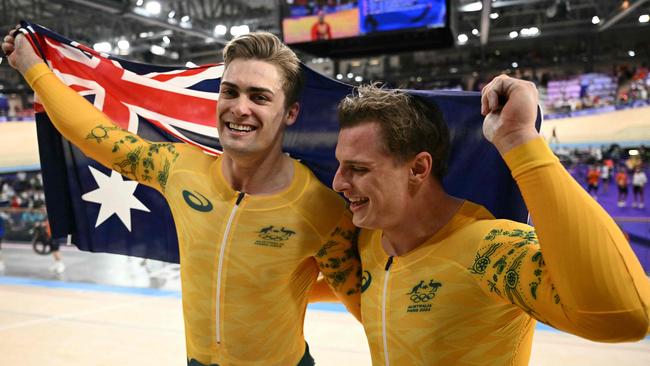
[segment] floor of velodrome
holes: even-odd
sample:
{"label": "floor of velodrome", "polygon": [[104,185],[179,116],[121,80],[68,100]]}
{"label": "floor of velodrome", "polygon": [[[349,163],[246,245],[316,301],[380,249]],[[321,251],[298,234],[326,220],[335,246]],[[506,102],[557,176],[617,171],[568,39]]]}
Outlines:
{"label": "floor of velodrome", "polygon": [[[178,266],[149,261],[143,265],[140,259],[115,255],[86,253],[67,247],[61,249],[67,268],[63,275],[52,274],[47,269],[53,262],[52,256],[39,256],[32,251],[29,245],[4,243],[2,252],[6,270],[0,277],[0,365],[49,365],[185,365],[184,343],[178,273]],[[530,365],[566,365],[579,366],[618,365],[623,366],[650,365],[650,337],[638,343],[602,344],[588,341],[539,325],[535,335]],[[355,366],[370,365],[368,349],[361,326],[337,304],[314,304],[309,308],[305,325],[305,334],[318,365]]]}

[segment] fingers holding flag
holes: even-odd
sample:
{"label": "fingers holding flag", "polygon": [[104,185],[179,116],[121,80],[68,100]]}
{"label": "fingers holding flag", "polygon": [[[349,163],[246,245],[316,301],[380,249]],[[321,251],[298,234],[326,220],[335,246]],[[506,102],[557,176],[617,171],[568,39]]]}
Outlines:
{"label": "fingers holding flag", "polygon": [[535,85],[530,82],[509,77],[505,75],[499,75],[483,88],[481,98],[481,112],[485,117],[483,125],[483,132],[486,139],[493,143],[502,154],[519,145],[539,136],[535,128],[537,114],[538,94]]}
{"label": "fingers holding flag", "polygon": [[22,26],[18,25],[13,29],[12,28],[3,39],[1,47],[8,60],[10,66],[14,68],[22,74],[23,74],[30,68],[36,64],[44,61],[36,54],[36,53],[25,37],[21,35],[19,30]]}
{"label": "fingers holding flag", "polygon": [[16,25],[15,27],[9,30],[7,35],[3,38],[2,46],[2,50],[6,56],[10,56],[13,52],[14,50],[14,46],[15,38],[20,27],[20,25]]}

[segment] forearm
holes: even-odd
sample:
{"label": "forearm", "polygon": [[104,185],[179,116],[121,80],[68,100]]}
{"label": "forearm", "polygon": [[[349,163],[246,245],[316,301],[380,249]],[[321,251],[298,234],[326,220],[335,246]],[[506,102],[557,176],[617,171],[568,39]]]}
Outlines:
{"label": "forearm", "polygon": [[[356,238],[356,229],[352,223],[349,212],[345,212],[342,216],[336,227],[326,239],[324,244],[316,254],[315,258],[323,277],[335,295],[358,320],[361,320],[360,296],[361,276],[361,263],[354,249]],[[331,299],[331,295],[326,294],[326,290],[319,292],[327,298]],[[323,290],[324,283],[320,283],[320,289]]]}
{"label": "forearm", "polygon": [[24,75],[27,81],[38,96],[46,112],[57,129],[62,135],[86,154],[103,165],[128,177],[139,181],[160,190],[164,190],[164,183],[157,177],[166,177],[165,170],[169,170],[169,163],[174,157],[175,152],[160,148],[161,144],[152,144],[114,124],[109,118],[76,92],[62,82],[49,70],[45,64],[41,63],[30,68]]}
{"label": "forearm", "polygon": [[603,321],[607,318],[632,320],[634,326],[648,330],[648,314],[650,302],[650,284],[641,266],[621,231],[611,217],[575,182],[540,138],[515,148],[504,156],[521,191],[532,218],[539,240],[545,263],[562,303],[569,312],[600,314]]}

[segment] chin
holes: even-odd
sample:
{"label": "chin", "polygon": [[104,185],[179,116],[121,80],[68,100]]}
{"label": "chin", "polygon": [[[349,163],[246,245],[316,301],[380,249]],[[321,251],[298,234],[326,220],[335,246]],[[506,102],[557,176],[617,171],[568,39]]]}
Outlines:
{"label": "chin", "polygon": [[362,217],[358,217],[355,215],[353,215],[352,221],[355,226],[360,228],[367,229],[377,229],[379,228],[370,221]]}
{"label": "chin", "polygon": [[227,141],[227,140],[222,142],[222,147],[224,151],[228,151],[230,153],[243,153],[241,154],[251,153],[255,151],[254,147],[248,143],[244,143],[240,141]]}

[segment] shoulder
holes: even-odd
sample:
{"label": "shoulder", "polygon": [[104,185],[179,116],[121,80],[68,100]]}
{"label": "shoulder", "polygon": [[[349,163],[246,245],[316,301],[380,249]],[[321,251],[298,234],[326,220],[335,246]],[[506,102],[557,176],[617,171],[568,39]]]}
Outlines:
{"label": "shoulder", "polygon": [[[517,248],[528,245],[538,245],[538,239],[534,228],[529,225],[510,220],[502,219],[487,219],[485,220],[478,220],[467,225],[462,230],[468,231],[465,235],[471,237],[472,246],[476,252],[482,253],[487,251],[493,253],[497,251],[508,251],[516,246]],[[471,250],[469,247],[465,249]]]}
{"label": "shoulder", "polygon": [[178,155],[178,160],[184,165],[189,164],[195,166],[201,166],[205,164],[208,164],[216,160],[219,156],[210,155],[200,148],[196,146],[186,143],[161,143],[161,148],[169,149],[169,151]]}
{"label": "shoulder", "polygon": [[317,205],[322,212],[328,212],[333,211],[340,212],[346,210],[346,201],[337,193],[323,183],[305,166],[301,164],[298,164],[299,167],[307,177],[303,195],[301,197],[302,200],[308,202],[310,206]]}
{"label": "shoulder", "polygon": [[298,164],[299,167],[306,170],[307,177],[303,193],[297,201],[295,207],[302,215],[307,220],[321,233],[330,231],[331,229],[339,224],[341,220],[351,222],[351,216],[346,206],[345,200],[338,194],[326,186],[315,177],[311,171],[302,164]]}
{"label": "shoulder", "polygon": [[482,276],[495,271],[500,274],[506,266],[518,265],[528,255],[532,260],[538,262],[542,260],[541,254],[535,229],[528,225],[508,220],[490,220],[492,225],[483,227],[480,240],[478,242],[478,247],[475,251],[471,266],[468,267],[470,273]]}
{"label": "shoulder", "polygon": [[493,220],[483,220],[486,222],[480,222],[482,225],[481,242],[485,244],[487,243],[500,242],[504,243],[509,242],[520,242],[524,241],[537,242],[536,232],[534,228],[526,224],[510,220],[500,219],[495,219]]}
{"label": "shoulder", "polygon": [[481,230],[478,234],[481,236],[478,242],[478,248],[476,252],[476,258],[485,258],[493,255],[498,256],[516,256],[531,249],[535,251],[539,249],[539,244],[536,232],[534,228],[525,224],[509,220],[487,220],[491,225],[482,225]]}

